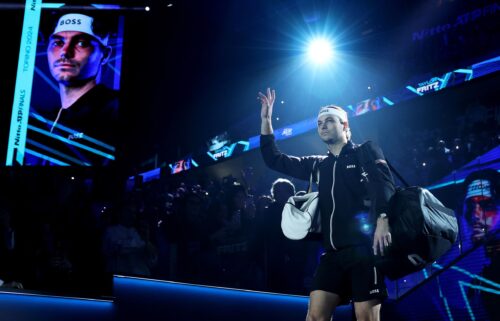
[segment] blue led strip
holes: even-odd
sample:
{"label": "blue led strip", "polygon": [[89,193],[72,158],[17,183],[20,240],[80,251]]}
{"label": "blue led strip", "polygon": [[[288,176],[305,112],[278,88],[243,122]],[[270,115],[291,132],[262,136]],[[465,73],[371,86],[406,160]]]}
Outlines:
{"label": "blue led strip", "polygon": [[454,321],[447,299],[445,296],[441,296],[441,297],[443,300],[447,313],[448,317],[450,321]]}
{"label": "blue led strip", "polygon": [[56,9],[61,7],[65,5],[65,3],[44,3],[43,5],[42,3],[42,8],[47,9],[45,8],[50,9]]}
{"label": "blue led strip", "polygon": [[90,5],[98,9],[107,10],[117,10],[121,9],[121,7],[120,5],[106,4],[92,4]]}
{"label": "blue led strip", "polygon": [[488,74],[496,71],[500,70],[500,56],[497,56],[497,57],[484,61],[472,65],[472,69],[474,73],[475,78],[477,78]]}
{"label": "blue led strip", "polygon": [[119,283],[129,285],[127,286],[134,285],[162,287],[169,288],[176,291],[187,291],[197,295],[219,295],[235,297],[235,296],[239,296],[245,299],[255,299],[259,298],[269,300],[279,300],[287,302],[307,304],[309,298],[305,296],[274,293],[249,290],[202,285],[192,284],[161,280],[127,276],[114,275],[114,282],[115,284]]}
{"label": "blue led strip", "polygon": [[[480,281],[488,284],[494,287],[496,287],[500,289],[500,284],[485,278],[476,274],[470,273],[470,272],[466,270],[456,266],[452,266],[451,269],[458,271],[466,275],[467,275],[473,279],[476,279]],[[497,291],[497,294],[500,294],[500,291]]]}
{"label": "blue led strip", "polygon": [[22,166],[24,159],[29,110],[33,81],[37,43],[37,39],[42,5],[42,0],[26,0],[26,4],[22,31],[21,42],[13,104],[6,163],[7,166],[12,166],[15,158],[16,162]]}
{"label": "blue led strip", "polygon": [[104,153],[98,150],[79,143],[73,141],[57,135],[55,135],[45,130],[40,129],[30,125],[28,127],[29,129],[50,137],[54,138],[68,144],[84,149],[93,153],[109,159],[114,160],[115,159],[113,155]]}
{"label": "blue led strip", "polygon": [[[55,128],[62,130],[74,135],[75,134],[79,134],[79,132],[60,124],[56,124],[54,122],[47,120],[42,116],[36,113],[32,112],[31,111],[30,116],[35,118],[39,121],[48,124],[51,128],[55,124]],[[82,139],[86,140],[99,146],[107,149],[114,152],[116,148],[112,146],[98,140],[86,135],[83,135]]]}
{"label": "blue led strip", "polygon": [[[458,281],[461,293],[466,305],[466,307],[470,316],[471,320],[476,320],[475,316],[471,307],[469,300],[465,291],[464,287],[468,287],[474,289],[490,293],[500,295],[500,289],[500,284],[494,282],[472,273],[466,270],[456,266],[452,266],[449,268],[462,273],[468,276],[472,279],[476,279],[493,286],[499,288],[499,289],[494,289],[482,286],[476,285],[471,284],[463,281]],[[443,299],[446,307],[448,309],[447,299],[442,295],[441,288],[440,290],[440,295]],[[435,262],[432,266],[439,269],[443,269],[444,268],[440,265]],[[451,319],[451,315],[448,310],[448,313]]]}
{"label": "blue led strip", "polygon": [[14,299],[17,301],[22,299],[29,300],[33,303],[55,303],[78,304],[82,304],[106,307],[113,307],[114,300],[104,299],[98,299],[77,297],[63,296],[40,294],[25,292],[18,292],[0,291],[0,295],[2,296],[2,300],[10,300]]}
{"label": "blue led strip", "polygon": [[143,178],[143,182],[147,182],[152,180],[154,179],[158,179],[160,178],[161,170],[159,167],[148,172],[141,174],[142,178]]}
{"label": "blue led strip", "polygon": [[483,286],[475,285],[461,281],[458,281],[463,285],[473,289],[482,291],[490,293],[497,295],[500,295],[500,291],[498,290],[493,289],[489,288]]}
{"label": "blue led strip", "polygon": [[112,69],[114,72],[114,82],[113,86],[115,90],[119,90],[120,88],[120,78],[121,74],[120,74],[122,66],[122,46],[124,35],[124,30],[125,20],[124,16],[120,16],[119,19],[118,33],[117,40],[117,44],[114,48],[116,51],[115,57],[114,66],[108,62],[108,65],[113,67]]}
{"label": "blue led strip", "polygon": [[235,149],[237,143],[233,143],[232,145],[227,148],[227,154],[223,157],[226,158],[227,158],[231,157]]}
{"label": "blue led strip", "polygon": [[107,67],[113,71],[115,75],[114,78],[114,89],[117,90],[119,89],[119,82],[120,74],[120,70],[113,66],[114,65],[108,64],[108,66]]}
{"label": "blue led strip", "polygon": [[384,97],[386,96],[382,97],[382,99],[387,105],[392,106],[394,105],[394,102],[390,100],[386,97]]}
{"label": "blue led strip", "polygon": [[219,160],[211,153],[209,152],[211,151],[207,151],[207,155],[213,159],[215,161]]}
{"label": "blue led strip", "polygon": [[39,69],[40,68],[35,67],[35,71],[47,84],[59,94],[59,87],[55,84],[54,83],[50,78],[46,76],[44,72]]}
{"label": "blue led strip", "polygon": [[448,73],[447,72],[442,80],[441,79],[441,84],[438,90],[440,90],[444,89],[447,85],[450,78],[452,74],[453,73],[449,72]]}
{"label": "blue led strip", "polygon": [[248,151],[250,146],[249,142],[245,141],[238,141],[240,142],[236,143],[244,146],[243,152],[244,152]]}
{"label": "blue led strip", "polygon": [[475,321],[476,319],[473,312],[469,301],[465,292],[464,286],[466,283],[462,281],[458,281],[459,285],[462,296],[466,304],[466,306],[472,321]]}
{"label": "blue led strip", "polygon": [[423,96],[423,93],[418,92],[414,87],[410,86],[406,86],[406,90],[407,89],[416,94],[420,96]]}
{"label": "blue led strip", "polygon": [[473,70],[471,69],[458,69],[453,72],[455,73],[462,73],[467,75],[465,79],[467,81],[471,80],[473,77]]}
{"label": "blue led strip", "polygon": [[43,159],[60,166],[69,166],[69,164],[63,162],[56,159],[42,154],[32,150],[28,148],[25,149],[26,153],[26,154],[30,154],[39,158]]}
{"label": "blue led strip", "polygon": [[[486,283],[490,285],[499,289],[496,293],[496,294],[500,294],[500,284],[485,278],[479,275],[475,274],[472,273],[464,269],[457,266],[451,266],[450,269],[452,269],[462,273],[468,276],[473,279],[476,279],[484,283]],[[431,265],[438,269],[442,269],[444,268],[440,265],[436,263],[435,263]]]}
{"label": "blue led strip", "polygon": [[440,188],[445,187],[451,185],[464,183],[465,179],[460,179],[460,180],[444,182],[444,183],[433,185],[426,188],[429,190],[431,190]]}
{"label": "blue led strip", "polygon": [[423,271],[424,278],[427,279],[428,279],[429,276],[427,271],[425,267],[422,271]]}
{"label": "blue led strip", "polygon": [[[438,287],[439,295],[440,298],[442,299],[446,309],[448,317],[450,321],[454,321],[453,317],[451,313],[447,299],[444,295],[442,289],[441,284],[439,278],[439,276],[436,277]],[[426,271],[426,268],[424,268],[424,271]],[[427,279],[427,275],[426,275],[426,279]]]}
{"label": "blue led strip", "polygon": [[82,161],[76,158],[69,156],[54,149],[39,143],[33,140],[28,138],[27,143],[34,146],[49,152],[58,156],[62,158],[82,166],[91,166],[91,164],[86,162],[82,162]]}

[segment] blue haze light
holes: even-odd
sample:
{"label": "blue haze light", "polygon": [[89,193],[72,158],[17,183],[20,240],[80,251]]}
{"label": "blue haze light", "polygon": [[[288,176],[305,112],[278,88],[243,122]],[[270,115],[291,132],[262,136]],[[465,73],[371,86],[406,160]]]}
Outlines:
{"label": "blue haze light", "polygon": [[368,213],[363,212],[356,215],[355,218],[362,233],[366,235],[370,235],[373,231],[373,224],[370,224],[369,213]]}

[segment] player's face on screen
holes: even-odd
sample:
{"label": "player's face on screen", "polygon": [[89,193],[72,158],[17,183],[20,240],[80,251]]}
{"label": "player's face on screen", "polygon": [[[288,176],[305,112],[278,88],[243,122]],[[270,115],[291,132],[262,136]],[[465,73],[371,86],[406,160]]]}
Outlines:
{"label": "player's face on screen", "polygon": [[338,117],[326,114],[321,116],[318,118],[317,127],[318,133],[321,139],[326,143],[334,143],[342,139],[343,132],[344,126]]}
{"label": "player's face on screen", "polygon": [[477,196],[467,200],[465,205],[466,215],[471,216],[472,232],[472,239],[474,242],[479,241],[484,237],[486,233],[499,227],[500,217],[500,209],[492,198]]}
{"label": "player's face on screen", "polygon": [[105,54],[99,42],[92,37],[84,33],[76,31],[63,31],[51,36],[47,50],[47,54],[49,66],[52,76],[59,82],[69,85],[73,82],[76,82],[87,79],[95,78],[99,71],[105,57]]}

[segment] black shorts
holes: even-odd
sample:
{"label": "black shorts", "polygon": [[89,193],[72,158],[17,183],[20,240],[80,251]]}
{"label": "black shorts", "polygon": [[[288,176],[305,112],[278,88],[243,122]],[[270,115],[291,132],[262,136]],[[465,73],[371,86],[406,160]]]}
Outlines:
{"label": "black shorts", "polygon": [[327,252],[322,254],[319,265],[315,273],[312,285],[311,291],[317,290],[321,290],[339,295],[341,298],[341,304],[347,304],[351,299],[355,302],[361,302],[376,299],[384,300],[387,296],[387,291],[383,276],[374,264],[374,257],[372,248],[367,246],[358,246],[342,249],[337,251]]}

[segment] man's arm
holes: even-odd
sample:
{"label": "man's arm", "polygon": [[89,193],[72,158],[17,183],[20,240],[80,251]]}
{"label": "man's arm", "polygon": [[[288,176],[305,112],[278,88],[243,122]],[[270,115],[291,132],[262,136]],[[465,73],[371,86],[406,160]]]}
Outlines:
{"label": "man's arm", "polygon": [[366,162],[362,165],[368,173],[368,179],[367,186],[369,195],[376,218],[376,227],[373,244],[374,254],[379,254],[384,255],[384,248],[388,247],[392,242],[389,225],[389,219],[387,216],[390,199],[395,192],[394,182],[385,158],[379,146],[373,142],[370,141],[362,145],[364,156],[362,158]]}
{"label": "man's arm", "polygon": [[315,157],[300,157],[291,156],[281,153],[276,144],[273,133],[272,120],[273,105],[275,100],[275,91],[268,88],[267,91],[267,96],[260,92],[258,98],[261,103],[261,127],[260,148],[265,164],[272,169],[282,173],[288,175],[304,180],[308,180],[310,176]]}
{"label": "man's arm", "polygon": [[267,91],[267,96],[260,92],[258,98],[261,102],[261,135],[268,135],[273,134],[272,121],[272,117],[273,107],[275,99],[275,90],[268,88]]}

